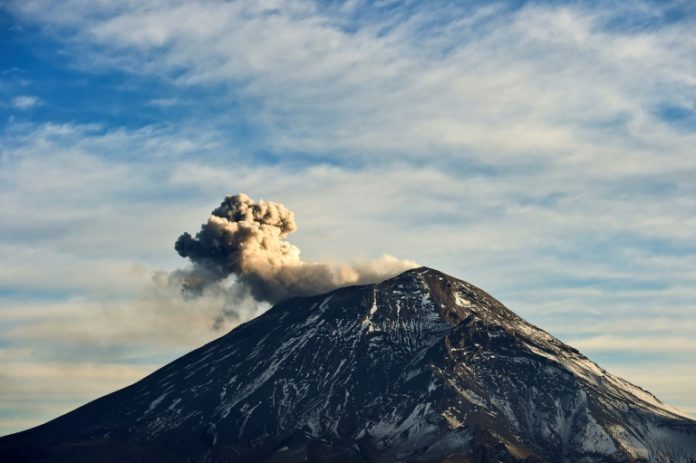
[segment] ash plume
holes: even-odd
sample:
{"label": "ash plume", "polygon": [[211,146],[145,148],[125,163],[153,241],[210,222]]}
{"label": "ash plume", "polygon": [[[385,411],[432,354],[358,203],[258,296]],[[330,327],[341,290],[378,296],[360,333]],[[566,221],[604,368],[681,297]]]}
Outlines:
{"label": "ash plume", "polygon": [[269,201],[255,201],[245,194],[227,196],[218,208],[214,209],[195,237],[188,233],[182,234],[176,242],[175,249],[181,256],[191,260],[193,267],[180,276],[184,293],[195,296],[231,277],[236,278],[236,284],[246,288],[254,299],[274,303],[295,296],[304,296],[322,293],[343,286],[378,282],[418,265],[414,262],[400,260],[387,255],[375,260],[357,262],[351,265],[306,262],[300,259],[300,249],[287,241],[286,237],[297,229],[293,213],[281,204]]}

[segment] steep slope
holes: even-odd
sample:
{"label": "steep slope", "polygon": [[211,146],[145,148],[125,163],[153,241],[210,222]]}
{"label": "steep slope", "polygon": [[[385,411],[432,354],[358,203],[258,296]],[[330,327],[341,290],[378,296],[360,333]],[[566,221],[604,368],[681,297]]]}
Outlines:
{"label": "steep slope", "polygon": [[0,461],[85,462],[89,461],[228,462],[491,462],[696,462],[696,423],[641,389],[611,375],[573,349],[515,315],[481,289],[428,268],[418,268],[377,285],[342,288],[326,295],[294,299],[278,304],[263,315],[162,368],[136,384],[95,401],[42,426],[0,439]]}

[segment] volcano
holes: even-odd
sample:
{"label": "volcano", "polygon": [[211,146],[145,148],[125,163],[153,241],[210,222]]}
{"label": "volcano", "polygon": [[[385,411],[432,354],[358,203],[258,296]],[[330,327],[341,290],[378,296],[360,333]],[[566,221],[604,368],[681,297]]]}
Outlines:
{"label": "volcano", "polygon": [[460,463],[469,462],[643,462],[696,463],[696,421],[665,404],[646,391],[605,371],[574,349],[517,316],[480,288],[423,266],[378,284],[341,288],[326,294],[287,300],[218,339],[178,359],[140,381],[38,427],[0,439],[0,462],[205,462],[209,463],[380,462]]}

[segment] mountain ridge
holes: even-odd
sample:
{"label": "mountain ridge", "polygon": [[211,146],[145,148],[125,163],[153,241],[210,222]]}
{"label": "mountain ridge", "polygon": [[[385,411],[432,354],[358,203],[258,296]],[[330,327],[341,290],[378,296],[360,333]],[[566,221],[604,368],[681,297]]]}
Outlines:
{"label": "mountain ridge", "polygon": [[696,423],[646,391],[606,372],[579,352],[516,315],[484,290],[428,267],[419,267],[377,284],[345,287],[320,295],[285,300],[254,319],[165,366],[140,381],[29,431],[0,438],[0,455],[4,461],[86,461],[99,455],[102,461],[182,461],[231,462],[315,461],[319,462],[570,461],[602,462],[637,461],[690,463],[696,460]]}

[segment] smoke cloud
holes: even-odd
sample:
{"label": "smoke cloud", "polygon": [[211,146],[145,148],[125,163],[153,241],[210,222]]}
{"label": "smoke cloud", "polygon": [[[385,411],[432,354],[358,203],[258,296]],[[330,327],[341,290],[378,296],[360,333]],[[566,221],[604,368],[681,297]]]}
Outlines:
{"label": "smoke cloud", "polygon": [[378,282],[418,265],[414,262],[400,260],[387,255],[375,260],[357,262],[351,265],[303,262],[300,257],[300,249],[286,240],[287,236],[297,230],[293,213],[281,204],[268,201],[255,201],[243,193],[231,196],[227,196],[218,208],[214,209],[195,237],[188,233],[182,234],[176,242],[175,249],[181,256],[191,260],[193,267],[176,276],[181,280],[184,293],[193,296],[201,294],[231,277],[236,279],[237,291],[242,287],[256,300],[274,303],[295,296],[304,296],[322,293],[343,286]]}

